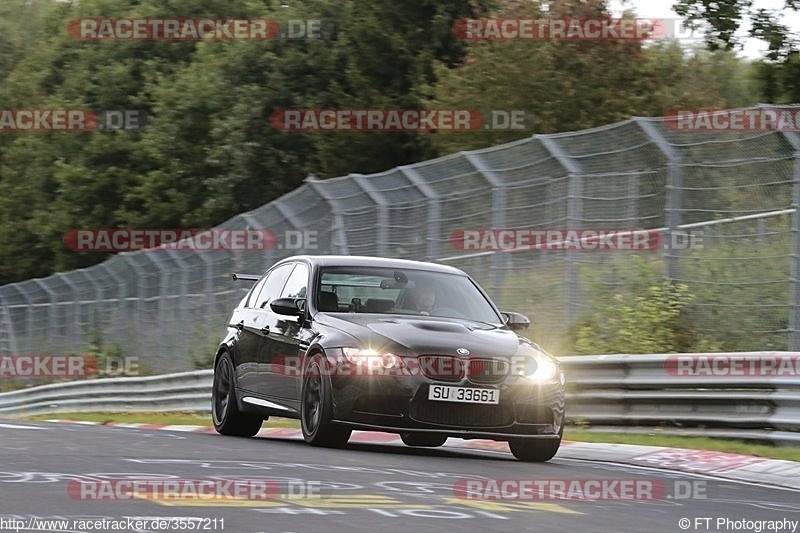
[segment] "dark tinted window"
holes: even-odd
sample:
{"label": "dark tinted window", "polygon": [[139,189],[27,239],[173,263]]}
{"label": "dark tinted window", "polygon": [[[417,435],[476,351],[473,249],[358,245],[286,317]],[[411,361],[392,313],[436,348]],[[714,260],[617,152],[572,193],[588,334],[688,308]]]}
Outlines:
{"label": "dark tinted window", "polygon": [[254,302],[252,300],[250,306],[261,309],[269,302],[279,297],[281,291],[285,284],[288,277],[294,266],[294,262],[280,266],[272,270],[269,274]]}
{"label": "dark tinted window", "polygon": [[[401,269],[381,267],[327,267],[322,270],[318,294],[334,293],[339,305],[339,311],[343,312],[342,306],[347,305],[350,312],[359,312],[389,314],[422,315],[467,319],[492,324],[501,324],[502,320],[495,311],[488,300],[468,277],[454,274],[412,269]],[[318,301],[317,306],[327,307],[325,303]],[[329,312],[337,312],[333,309],[324,309]]]}
{"label": "dark tinted window", "polygon": [[305,298],[307,293],[307,288],[309,272],[308,267],[304,264],[297,264],[281,293],[281,298]]}
{"label": "dark tinted window", "polygon": [[267,276],[263,276],[254,286],[248,294],[246,298],[247,302],[245,306],[248,307],[253,307],[256,299],[262,288],[267,279]]}

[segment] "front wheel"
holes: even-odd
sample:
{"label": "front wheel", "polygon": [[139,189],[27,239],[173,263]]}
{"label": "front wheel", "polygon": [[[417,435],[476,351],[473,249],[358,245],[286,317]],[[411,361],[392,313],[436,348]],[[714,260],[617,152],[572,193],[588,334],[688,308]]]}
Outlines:
{"label": "front wheel", "polygon": [[222,435],[243,436],[249,437],[255,435],[260,429],[263,421],[261,417],[241,412],[238,407],[235,395],[233,376],[233,364],[229,354],[225,352],[219,358],[215,366],[212,389],[212,417],[215,430]]}
{"label": "front wheel", "polygon": [[333,404],[330,380],[325,376],[321,370],[324,360],[320,353],[311,358],[304,373],[301,396],[302,400],[301,411],[301,426],[304,440],[311,445],[336,448],[344,446],[351,436],[352,430],[331,423],[333,416]]}

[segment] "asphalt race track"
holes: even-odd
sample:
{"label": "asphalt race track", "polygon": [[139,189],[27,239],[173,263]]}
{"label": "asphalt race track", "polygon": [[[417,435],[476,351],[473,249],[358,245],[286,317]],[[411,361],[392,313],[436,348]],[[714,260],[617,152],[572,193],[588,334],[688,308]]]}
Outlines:
{"label": "asphalt race track", "polygon": [[[416,449],[390,444],[352,444],[341,450],[314,448],[295,440],[275,438],[231,438],[212,434],[134,429],[116,427],[0,420],[1,464],[0,471],[0,530],[14,530],[12,519],[35,524],[39,531],[94,531],[98,528],[45,527],[30,519],[103,520],[151,519],[178,516],[164,528],[147,528],[143,531],[224,531],[240,533],[324,532],[497,531],[631,532],[740,531],[735,523],[717,528],[717,519],[783,521],[800,521],[800,495],[795,491],[724,481],[682,473],[557,458],[546,464],[522,464],[506,453],[457,449]],[[460,480],[485,478],[500,480],[538,479],[557,480],[649,480],[667,489],[661,497],[636,500],[587,499],[567,501],[560,499],[491,500],[458,498],[453,488]],[[225,500],[136,498],[109,501],[80,498],[68,490],[71,481],[103,482],[142,477],[189,480],[266,479],[280,486],[280,493],[270,500],[230,499]],[[681,518],[689,518],[687,529],[679,526]],[[678,494],[677,486],[693,490]]]}

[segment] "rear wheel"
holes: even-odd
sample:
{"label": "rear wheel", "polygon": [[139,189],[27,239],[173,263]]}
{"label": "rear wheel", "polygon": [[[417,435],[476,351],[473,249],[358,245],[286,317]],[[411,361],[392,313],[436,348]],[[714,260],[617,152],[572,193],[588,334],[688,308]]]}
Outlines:
{"label": "rear wheel", "polygon": [[447,441],[447,436],[435,434],[421,433],[402,433],[400,436],[403,442],[408,446],[423,447],[438,447],[443,445]]}
{"label": "rear wheel", "polygon": [[305,441],[313,446],[334,447],[341,447],[345,445],[351,436],[352,430],[331,423],[333,416],[333,406],[330,380],[320,371],[324,360],[320,353],[311,358],[304,373],[301,397],[302,401],[301,410],[301,427]]}
{"label": "rear wheel", "polygon": [[215,367],[212,388],[212,417],[215,430],[222,435],[243,436],[249,437],[258,433],[263,421],[261,417],[241,412],[238,407],[235,395],[233,376],[233,364],[229,355],[226,351],[219,358]]}
{"label": "rear wheel", "polygon": [[561,440],[563,433],[563,425],[557,439],[549,440],[525,439],[513,439],[509,440],[509,447],[512,453],[517,459],[527,462],[544,462],[549,460],[555,456],[560,446]]}

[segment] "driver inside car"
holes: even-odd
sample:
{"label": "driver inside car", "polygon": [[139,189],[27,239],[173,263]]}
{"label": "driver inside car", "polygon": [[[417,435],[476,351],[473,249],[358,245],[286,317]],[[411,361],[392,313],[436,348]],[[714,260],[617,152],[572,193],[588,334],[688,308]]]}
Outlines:
{"label": "driver inside car", "polygon": [[411,307],[422,315],[430,315],[436,306],[436,293],[434,287],[430,285],[419,284],[409,292]]}

